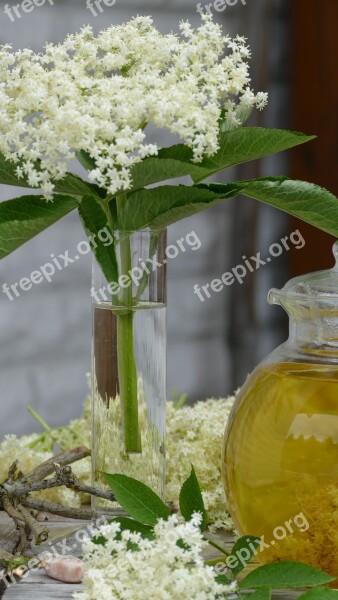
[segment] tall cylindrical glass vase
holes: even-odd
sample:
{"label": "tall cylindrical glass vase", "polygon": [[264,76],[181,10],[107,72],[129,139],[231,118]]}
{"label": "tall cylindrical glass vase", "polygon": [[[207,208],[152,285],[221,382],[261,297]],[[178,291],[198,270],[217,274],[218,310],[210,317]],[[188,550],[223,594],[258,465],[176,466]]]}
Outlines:
{"label": "tall cylindrical glass vase", "polygon": [[[146,230],[137,232],[116,232],[114,242],[116,261],[116,277],[114,281],[107,282],[95,258],[93,262],[93,276],[91,294],[93,301],[92,390],[92,482],[95,486],[108,487],[103,473],[124,474],[142,481],[160,495],[164,495],[165,461],[166,350],[166,231],[157,232]],[[93,508],[95,513],[119,512],[117,507],[106,501],[94,497]]]}

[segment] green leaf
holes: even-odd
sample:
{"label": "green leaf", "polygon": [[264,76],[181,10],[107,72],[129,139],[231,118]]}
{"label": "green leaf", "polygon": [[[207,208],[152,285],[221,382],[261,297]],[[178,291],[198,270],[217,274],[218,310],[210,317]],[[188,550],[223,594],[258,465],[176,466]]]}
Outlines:
{"label": "green leaf", "polygon": [[230,198],[240,194],[256,199],[284,211],[305,221],[333,235],[338,238],[338,199],[332,194],[323,188],[307,182],[294,180],[284,177],[270,177],[224,184],[210,183],[191,187],[185,186],[161,186],[154,189],[140,190],[129,194],[123,211],[120,216],[120,228],[132,231],[148,227],[155,230],[164,228],[175,222],[202,211],[224,199]]}
{"label": "green leaf", "polygon": [[91,539],[92,543],[93,543],[96,545],[100,545],[105,546],[107,542],[107,538],[106,538],[102,535],[98,535],[100,536],[93,536]]}
{"label": "green leaf", "polygon": [[316,587],[318,588],[313,588],[305,593],[298,597],[298,600],[338,600],[338,590],[334,590],[326,587]]}
{"label": "green leaf", "polygon": [[[231,553],[228,558],[227,563],[235,578],[244,568],[245,568],[250,561],[253,556],[257,553],[256,550],[260,545],[260,539],[256,537],[252,536],[244,536],[237,540],[237,541],[233,547]],[[233,567],[230,565],[233,563]]]}
{"label": "green leaf", "polygon": [[215,580],[218,584],[225,585],[229,584],[232,581],[223,574],[218,574],[220,575],[216,575]]}
{"label": "green leaf", "polygon": [[202,522],[200,527],[203,532],[206,528],[207,524],[207,515],[201,491],[197,477],[193,465],[192,467],[191,474],[182,487],[179,498],[179,504],[181,513],[185,520],[189,521],[194,513],[198,512],[202,514]]}
{"label": "green leaf", "polygon": [[185,218],[189,217],[228,197],[236,196],[242,190],[243,186],[240,182],[239,184],[229,184],[222,188],[219,194],[207,189],[199,189],[198,187],[180,186],[161,186],[153,189],[136,191],[128,196],[123,212],[120,215],[120,229],[128,231],[134,231],[148,227],[154,230],[161,230],[173,223]]}
{"label": "green leaf", "polygon": [[262,565],[247,575],[239,584],[239,589],[252,589],[267,586],[277,589],[312,587],[326,584],[335,580],[335,578],[325,574],[313,567],[302,563],[290,561],[285,562]]}
{"label": "green leaf", "polygon": [[53,224],[76,207],[77,204],[75,199],[70,197],[60,195],[56,195],[53,202],[48,202],[41,196],[30,195],[8,200],[0,203],[0,259],[8,255],[13,251],[42,231]]}
{"label": "green leaf", "polygon": [[94,159],[86,152],[82,150],[78,151],[76,151],[76,156],[81,165],[88,171],[93,171],[96,167],[96,163]]}
{"label": "green leaf", "polygon": [[[276,177],[274,178],[266,178],[243,182],[242,194],[258,200],[294,216],[338,238],[338,198],[325,189],[317,185],[302,181],[293,180],[286,177]],[[226,194],[228,189],[227,184],[223,187],[221,183],[197,186],[203,189],[207,189],[220,195],[222,188]]]}
{"label": "green leaf", "polygon": [[[84,196],[78,204],[79,213],[85,230],[89,238],[92,250],[106,278],[109,283],[116,282],[119,276],[115,248],[114,234],[108,223],[107,216],[105,212],[95,197],[91,196]],[[104,241],[101,241],[103,231],[103,237]]]}
{"label": "green leaf", "polygon": [[152,527],[150,527],[132,519],[125,517],[116,517],[109,522],[118,522],[121,526],[121,531],[128,530],[134,533],[141,533],[142,537],[151,540],[155,538],[155,536]]}
{"label": "green leaf", "polygon": [[170,512],[168,508],[161,499],[146,485],[134,479],[121,474],[116,474],[112,475],[103,473],[117,501],[120,505],[132,518],[137,520],[146,525],[154,526],[160,518],[166,519],[170,516]]}
{"label": "green leaf", "polygon": [[[81,178],[69,173],[61,180],[55,181],[55,193],[67,194],[77,196],[82,196],[86,194],[97,194],[97,187],[84,181]],[[5,159],[5,158],[0,152],[0,184],[10,185],[20,187],[35,189],[30,186],[26,178],[17,178],[16,171],[17,165]]]}
{"label": "green leaf", "polygon": [[[235,130],[223,133],[220,137],[220,149],[214,156],[205,158],[202,162],[198,164],[199,169],[203,169],[207,171],[209,176],[231,166],[240,164],[286,150],[309,141],[315,138],[315,136],[308,136],[302,133],[284,130],[259,128],[241,127]],[[192,175],[195,182],[201,181],[202,177]]]}
{"label": "green leaf", "polygon": [[[212,157],[205,157],[201,163],[193,163],[193,151],[185,145],[181,144],[159,150],[158,157],[150,157],[135,165],[131,170],[133,191],[152,184],[183,176],[191,176],[194,182],[199,182],[226,168],[286,150],[314,139],[314,136],[310,136],[297,132],[274,129],[240,127],[233,131],[221,133],[219,140],[220,150]],[[87,159],[83,156],[80,160],[85,167]]]}
{"label": "green leaf", "polygon": [[[193,175],[202,179],[207,176],[205,169],[199,169],[197,164],[192,163],[189,159],[192,159],[192,153],[189,148],[182,145],[172,147],[173,158],[165,158],[166,153],[170,154],[167,149],[160,150],[158,157],[150,157],[145,159],[140,163],[135,164],[131,169],[132,183],[132,190],[136,190],[155,183],[161,182],[180,177]],[[187,157],[187,162],[183,161],[183,157]],[[184,155],[187,150],[187,156]],[[179,159],[181,155],[182,160]]]}
{"label": "green leaf", "polygon": [[261,587],[251,593],[239,594],[238,597],[243,600],[270,600],[271,596],[271,588],[267,587]]}

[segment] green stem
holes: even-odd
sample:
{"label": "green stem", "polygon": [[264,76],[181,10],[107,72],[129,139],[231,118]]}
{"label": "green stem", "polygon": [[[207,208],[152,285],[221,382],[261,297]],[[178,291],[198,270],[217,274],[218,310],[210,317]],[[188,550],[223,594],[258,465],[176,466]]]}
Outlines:
{"label": "green stem", "polygon": [[204,537],[209,544],[218,550],[227,557],[231,555],[231,552],[226,549],[218,544],[216,542],[205,536]]}
{"label": "green stem", "polygon": [[[120,303],[127,310],[121,310],[121,314],[117,313],[116,317],[117,321],[117,346],[120,395],[123,420],[125,451],[128,453],[140,453],[142,449],[139,427],[138,399],[137,390],[137,373],[134,354],[133,339],[133,330],[134,314],[132,308],[132,288],[130,286],[126,288],[121,288]],[[127,275],[131,269],[131,261],[130,240],[129,236],[125,236],[120,242],[121,275]],[[124,207],[126,200],[126,196],[120,196],[117,200],[118,216]]]}
{"label": "green stem", "polygon": [[42,428],[45,432],[49,433],[53,430],[51,428],[33,408],[34,407],[29,406],[27,410],[29,414],[33,417]]}

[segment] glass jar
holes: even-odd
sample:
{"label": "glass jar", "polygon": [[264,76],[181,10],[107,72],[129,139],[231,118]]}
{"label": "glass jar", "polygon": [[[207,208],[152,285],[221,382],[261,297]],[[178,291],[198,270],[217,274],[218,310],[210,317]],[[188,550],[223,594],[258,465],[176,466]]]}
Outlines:
{"label": "glass jar", "polygon": [[[92,387],[92,485],[99,487],[108,487],[102,472],[113,474],[119,473],[138,479],[150,487],[160,496],[164,496],[165,460],[166,355],[166,231],[157,232],[144,230],[137,232],[116,232],[114,242],[117,275],[115,281],[107,282],[97,262],[93,259],[93,273],[91,293],[93,304]],[[117,506],[97,498],[92,498],[94,513],[119,513]]]}
{"label": "glass jar", "polygon": [[261,537],[263,542],[257,556],[263,563],[284,560],[291,560],[308,563],[338,578],[338,241],[334,246],[336,264],[333,269],[292,279],[282,290],[271,290],[268,299],[271,304],[280,304],[287,312],[290,319],[290,338],[262,362],[248,378],[236,401],[226,430],[223,451],[223,466],[225,489],[235,526],[241,534]]}

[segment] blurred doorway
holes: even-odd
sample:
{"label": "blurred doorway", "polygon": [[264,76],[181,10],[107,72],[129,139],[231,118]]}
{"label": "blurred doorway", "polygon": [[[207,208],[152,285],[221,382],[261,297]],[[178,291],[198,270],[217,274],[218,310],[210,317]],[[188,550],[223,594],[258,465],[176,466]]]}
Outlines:
{"label": "blurred doorway", "polygon": [[[318,135],[318,139],[292,151],[291,156],[291,177],[310,181],[327,188],[338,196],[338,72],[337,68],[338,54],[338,38],[337,34],[338,16],[338,0],[297,0],[292,3],[292,83],[291,96],[292,104],[291,123],[293,129]],[[309,226],[294,220],[292,227],[300,226],[307,243],[303,251],[292,253],[291,260],[291,274],[296,275],[329,267],[332,263],[332,254],[331,249],[334,238]]]}

